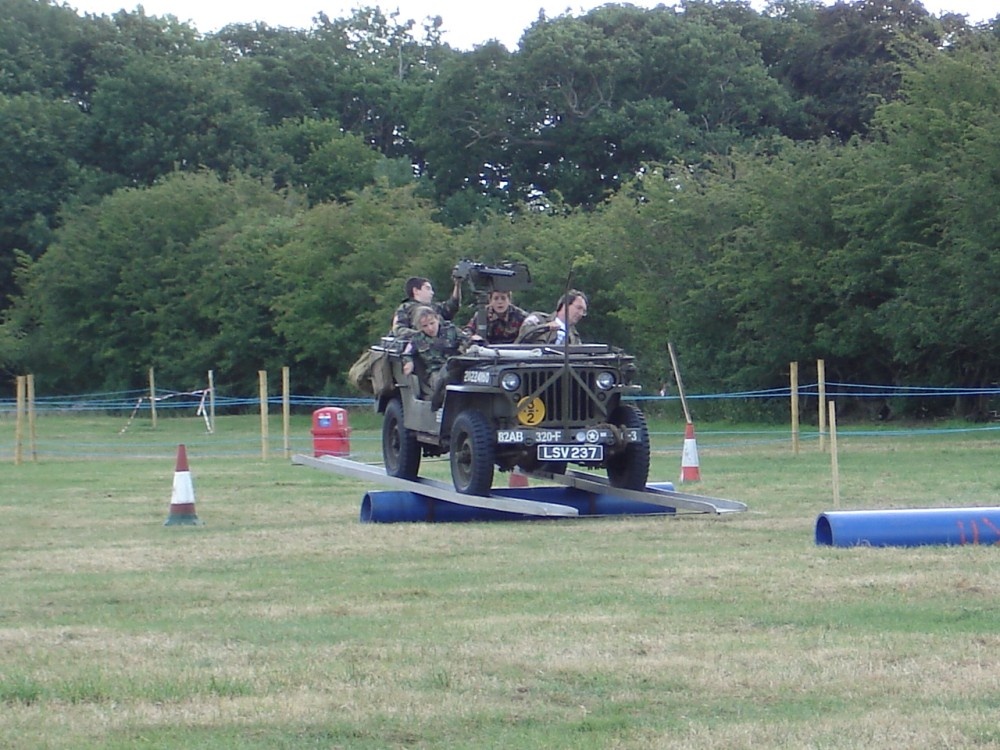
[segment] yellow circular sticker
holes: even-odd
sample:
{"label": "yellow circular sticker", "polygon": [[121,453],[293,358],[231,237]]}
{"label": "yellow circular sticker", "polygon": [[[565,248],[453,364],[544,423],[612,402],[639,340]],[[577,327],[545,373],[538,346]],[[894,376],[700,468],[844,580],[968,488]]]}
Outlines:
{"label": "yellow circular sticker", "polygon": [[536,397],[524,397],[518,403],[517,419],[522,425],[533,426],[541,423],[545,416],[545,406],[541,399]]}

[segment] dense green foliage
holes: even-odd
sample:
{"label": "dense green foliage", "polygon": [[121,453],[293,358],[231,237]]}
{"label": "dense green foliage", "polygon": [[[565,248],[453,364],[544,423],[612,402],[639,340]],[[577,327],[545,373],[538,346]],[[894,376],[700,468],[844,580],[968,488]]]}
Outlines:
{"label": "dense green foliage", "polygon": [[537,285],[517,301],[528,308],[549,309],[568,280],[592,296],[584,335],[634,350],[651,387],[670,371],[664,343],[677,342],[690,388],[761,388],[785,383],[788,361],[825,358],[832,380],[977,386],[991,384],[1000,363],[1000,33],[997,22],[972,28],[956,15],[933,16],[910,0],[821,4],[783,0],[758,13],[743,2],[685,2],[678,8],[605,5],[585,15],[541,19],[526,30],[516,51],[493,42],[465,52],[440,42],[438,18],[418,24],[368,7],[340,20],[322,16],[306,31],[237,24],[209,36],[175,20],[130,13],[85,18],[49,0],[0,0],[0,368],[9,375],[31,370],[44,391],[135,387],[152,365],[165,385],[190,388],[211,368],[234,390],[252,391],[257,369],[293,364],[299,388],[338,391],[357,352],[384,331],[407,275],[427,275],[447,294],[450,266],[461,257],[529,261]]}

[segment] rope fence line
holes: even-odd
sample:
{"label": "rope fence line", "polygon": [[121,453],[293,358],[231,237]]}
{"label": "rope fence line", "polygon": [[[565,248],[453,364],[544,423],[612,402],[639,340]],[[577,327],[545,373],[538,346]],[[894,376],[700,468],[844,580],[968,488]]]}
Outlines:
{"label": "rope fence line", "polygon": [[[51,457],[141,456],[171,451],[177,446],[159,441],[140,443],[136,441],[108,443],[90,440],[86,450],[37,442],[36,427],[38,416],[128,413],[117,435],[125,437],[141,413],[148,411],[155,430],[157,409],[179,411],[190,410],[205,423],[205,435],[187,437],[190,447],[221,455],[245,455],[254,451],[245,448],[253,442],[261,446],[262,456],[266,460],[271,441],[265,427],[275,405],[284,411],[283,454],[311,451],[309,435],[292,435],[289,426],[289,410],[319,409],[333,407],[373,411],[374,401],[371,397],[301,395],[289,393],[286,367],[282,395],[267,394],[265,371],[261,371],[261,392],[256,396],[219,396],[210,371],[208,388],[190,390],[156,389],[150,369],[150,388],[74,395],[36,396],[32,376],[17,377],[17,399],[0,399],[0,461],[23,461],[25,423],[28,427],[31,460],[37,460],[39,454]],[[990,407],[997,405],[992,399],[1000,399],[1000,386],[970,388],[866,384],[823,382],[823,362],[819,362],[817,382],[798,385],[796,376],[787,387],[703,394],[687,394],[688,400],[711,401],[763,399],[792,402],[793,423],[791,436],[777,430],[702,431],[698,434],[707,448],[764,443],[792,443],[796,453],[798,446],[797,400],[814,397],[819,402],[820,430],[803,438],[818,439],[822,453],[826,436],[823,405],[826,400],[841,399],[955,398],[968,397],[986,398]],[[253,439],[216,436],[216,409],[241,415],[260,410],[262,434]],[[845,436],[880,437],[986,432],[1000,430],[1000,426],[990,426],[905,429],[840,429]],[[357,433],[351,451],[352,457],[380,457],[381,448],[378,430],[368,430],[372,435]],[[653,453],[673,453],[682,450],[675,434],[650,432]],[[635,402],[671,404],[681,397],[663,392],[656,394],[628,397]],[[8,431],[2,426],[12,414],[15,422],[13,446],[8,448]],[[1000,412],[993,408],[986,413],[987,420],[1000,423]],[[670,437],[671,445],[659,445]]]}
{"label": "rope fence line", "polygon": [[[38,412],[106,412],[127,411],[134,415],[144,404],[148,406],[150,398],[145,391],[128,390],[124,391],[76,395],[36,396],[34,400]],[[826,385],[844,389],[825,392],[829,398],[886,398],[986,396],[1000,398],[1000,387],[980,388],[953,388],[888,386],[834,383]],[[791,388],[783,387],[753,391],[718,392],[686,395],[688,399],[709,401],[759,399],[788,399],[791,395]],[[373,407],[374,401],[371,397],[323,396],[303,394],[290,394],[291,405],[298,407],[315,407],[330,406],[349,407],[360,406]],[[182,410],[202,406],[209,389],[186,391],[163,389],[162,394],[155,397],[158,408]],[[260,405],[259,396],[221,396],[215,393],[216,407],[223,410],[240,410]],[[679,396],[650,394],[628,397],[634,402],[679,402]],[[800,397],[819,397],[818,384],[800,384],[798,391]],[[15,398],[0,398],[0,416],[14,413],[16,406]],[[268,395],[268,405],[281,405],[283,397],[279,395]],[[192,400],[184,401],[184,396],[192,396]]]}
{"label": "rope fence line", "polygon": [[[143,391],[132,390],[109,393],[51,396],[39,396],[35,398],[36,410],[43,412],[130,412],[145,404],[147,409],[151,398]],[[372,406],[374,400],[369,397],[322,396],[293,394],[291,398],[293,405],[305,407],[336,406]],[[201,391],[174,391],[165,389],[156,398],[157,404],[174,399],[181,399],[173,403],[163,403],[163,408],[176,410],[195,408],[201,403]],[[259,406],[260,397],[228,396],[216,395],[216,406],[225,409],[242,409]],[[0,416],[14,414],[17,402],[10,398],[0,398]],[[282,404],[282,396],[268,395],[268,405]],[[186,396],[195,396],[197,399],[182,400]]]}

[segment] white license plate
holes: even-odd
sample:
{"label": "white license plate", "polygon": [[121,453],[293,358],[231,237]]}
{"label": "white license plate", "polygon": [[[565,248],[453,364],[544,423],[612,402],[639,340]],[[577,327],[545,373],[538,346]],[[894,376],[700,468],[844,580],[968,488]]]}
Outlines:
{"label": "white license plate", "polygon": [[564,461],[593,462],[603,460],[603,445],[586,444],[582,445],[564,445],[542,444],[537,446],[537,458],[541,461]]}

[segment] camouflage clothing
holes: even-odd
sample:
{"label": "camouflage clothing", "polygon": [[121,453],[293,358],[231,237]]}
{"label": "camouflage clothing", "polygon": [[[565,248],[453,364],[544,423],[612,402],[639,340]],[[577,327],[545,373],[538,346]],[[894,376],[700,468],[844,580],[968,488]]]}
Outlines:
{"label": "camouflage clothing", "polygon": [[[414,333],[418,328],[412,319],[412,315],[416,309],[424,304],[413,298],[409,298],[400,303],[393,316],[392,333],[398,336]],[[459,302],[454,296],[443,302],[435,302],[430,305],[445,321],[450,321],[459,308]]]}
{"label": "camouflage clothing", "polygon": [[[547,327],[549,323],[556,319],[556,313],[549,313],[533,312],[524,320],[517,338],[517,343],[532,344],[556,344],[560,330]],[[581,344],[581,340],[575,326],[571,326],[569,332],[569,345]]]}
{"label": "camouflage clothing", "polygon": [[[503,317],[488,307],[486,308],[487,318],[485,340],[491,344],[497,344],[514,343],[516,339],[522,324],[527,316],[527,312],[511,303]],[[475,314],[464,329],[471,334],[475,334],[477,321]]]}
{"label": "camouflage clothing", "polygon": [[450,357],[463,353],[470,343],[470,335],[447,321],[440,321],[437,336],[432,337],[420,330],[412,334],[403,353],[403,363],[415,363],[418,358],[424,369],[415,371],[420,383],[421,398],[430,397],[432,409],[437,410],[442,406],[447,383],[460,372],[460,368],[452,368],[449,362]]}
{"label": "camouflage clothing", "polygon": [[440,369],[447,361],[449,357],[462,353],[470,343],[470,335],[447,321],[440,321],[438,336],[432,337],[419,330],[408,336],[409,342],[403,353],[403,363],[419,358],[428,374]]}

